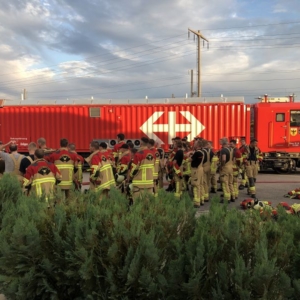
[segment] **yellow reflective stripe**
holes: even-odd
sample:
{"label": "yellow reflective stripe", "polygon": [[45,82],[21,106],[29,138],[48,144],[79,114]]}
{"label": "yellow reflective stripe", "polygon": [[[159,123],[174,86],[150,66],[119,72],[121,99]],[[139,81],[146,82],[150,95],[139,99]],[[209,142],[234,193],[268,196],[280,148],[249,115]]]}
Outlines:
{"label": "yellow reflective stripe", "polygon": [[74,169],[74,165],[66,164],[58,164],[55,166],[59,169],[71,169],[69,170],[73,169],[72,170]]}
{"label": "yellow reflective stripe", "polygon": [[30,181],[31,180],[29,180],[24,177],[23,180],[23,187],[27,186]]}
{"label": "yellow reflective stripe", "polygon": [[[54,179],[56,178],[49,178],[51,177],[44,179],[42,178],[38,179],[34,179],[32,185],[35,189],[35,191],[37,195],[38,196],[42,196],[43,193],[42,186],[43,183],[52,183],[54,185],[56,180]],[[46,201],[48,202],[48,197],[46,197]]]}
{"label": "yellow reflective stripe", "polygon": [[106,165],[105,165],[101,167],[100,166],[100,171],[103,171],[108,169],[112,167],[111,166],[110,164]]}
{"label": "yellow reflective stripe", "polygon": [[151,167],[152,169],[153,165],[154,164],[142,164],[144,165],[140,165],[139,168],[143,169],[146,168],[150,168]]}
{"label": "yellow reflective stripe", "polygon": [[71,181],[62,181],[57,185],[61,186],[65,186],[72,185],[73,182]]}
{"label": "yellow reflective stripe", "polygon": [[130,176],[132,177],[135,170],[136,170],[137,166],[136,164],[132,163],[131,167]]}
{"label": "yellow reflective stripe", "polygon": [[147,169],[145,168],[141,168],[142,174],[142,179],[144,182],[147,178]]}
{"label": "yellow reflective stripe", "polygon": [[107,182],[99,185],[100,186],[97,186],[95,190],[98,191],[102,189],[106,188],[113,185],[115,186],[115,180],[111,180]]}
{"label": "yellow reflective stripe", "polygon": [[56,182],[55,178],[50,178],[50,177],[46,179],[34,179],[32,185],[34,186],[36,184],[47,183],[51,183],[49,182],[54,183]]}
{"label": "yellow reflective stripe", "polygon": [[147,187],[152,188],[153,186],[153,181],[150,182],[152,183],[144,182],[146,183],[142,182],[137,182],[133,181],[133,185],[138,186],[142,185]]}

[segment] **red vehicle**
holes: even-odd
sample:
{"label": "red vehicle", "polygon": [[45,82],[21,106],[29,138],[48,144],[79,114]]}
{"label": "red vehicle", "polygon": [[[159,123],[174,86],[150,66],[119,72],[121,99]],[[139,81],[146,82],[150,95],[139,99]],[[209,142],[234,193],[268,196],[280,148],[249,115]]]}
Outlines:
{"label": "red vehicle", "polygon": [[259,147],[264,154],[264,158],[261,164],[261,169],[266,169],[271,168],[280,173],[280,172],[295,171],[296,167],[300,165],[299,153],[300,151],[300,102],[294,102],[294,96],[275,98],[271,98],[266,95],[260,99],[262,101],[251,106],[251,129],[250,136],[256,137],[259,142]]}
{"label": "red vehicle", "polygon": [[0,136],[2,141],[17,140],[20,152],[26,152],[28,143],[36,140],[40,137],[46,137],[47,145],[53,148],[58,147],[60,138],[65,137],[76,144],[78,152],[85,154],[89,152],[89,144],[91,140],[106,141],[111,149],[116,142],[117,133],[124,133],[127,140],[131,140],[139,148],[140,138],[145,135],[158,141],[168,150],[172,137],[177,136],[183,137],[187,136],[190,142],[197,135],[213,142],[215,148],[219,148],[219,139],[224,136],[238,139],[244,135],[249,144],[251,137],[257,137],[260,148],[264,154],[261,169],[272,168],[278,172],[295,170],[296,166],[300,166],[300,103],[294,102],[293,96],[278,98],[271,98],[265,95],[258,104],[244,104],[244,97],[214,98],[180,98],[128,101],[130,100],[119,100],[119,104],[112,101],[96,100],[81,102],[59,101],[45,102],[47,101],[31,102],[27,100],[21,101],[2,101],[0,112]]}

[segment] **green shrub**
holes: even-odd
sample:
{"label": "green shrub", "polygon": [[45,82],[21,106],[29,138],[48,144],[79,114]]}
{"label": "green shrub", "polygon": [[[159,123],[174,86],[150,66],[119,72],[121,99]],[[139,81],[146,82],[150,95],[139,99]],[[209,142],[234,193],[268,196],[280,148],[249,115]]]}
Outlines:
{"label": "green shrub", "polygon": [[[256,211],[241,212],[213,201],[209,214],[204,214],[196,218],[192,202],[186,193],[179,201],[169,193],[161,192],[157,198],[145,195],[129,208],[126,199],[116,190],[111,191],[110,198],[99,201],[99,195],[94,193],[82,194],[74,194],[67,204],[63,202],[50,210],[45,201],[36,198],[23,196],[11,179],[6,178],[6,188],[0,180],[0,194],[5,195],[1,200],[0,263],[0,289],[10,299],[265,299],[299,299],[300,293],[300,219],[281,210],[277,223],[271,219],[263,221]],[[14,191],[10,191],[9,187],[14,187]]]}

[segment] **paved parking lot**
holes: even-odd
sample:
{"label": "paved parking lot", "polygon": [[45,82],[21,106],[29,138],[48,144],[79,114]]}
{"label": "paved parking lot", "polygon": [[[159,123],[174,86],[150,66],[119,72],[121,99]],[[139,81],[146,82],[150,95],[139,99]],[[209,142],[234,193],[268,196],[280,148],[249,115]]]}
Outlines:
{"label": "paved parking lot", "polygon": [[[271,201],[272,205],[276,206],[280,202],[285,201],[291,204],[298,202],[300,203],[300,200],[295,200],[283,197],[284,194],[293,189],[300,187],[300,168],[296,173],[290,174],[276,174],[272,172],[265,173],[259,173],[258,176],[256,186],[257,191],[256,195],[259,200],[264,200]],[[231,203],[229,206],[239,208],[240,206],[240,202],[245,199],[249,197],[245,188],[244,190],[240,191],[239,199],[235,203]],[[208,211],[210,203],[205,203],[205,206],[200,207],[199,211]],[[84,182],[88,182],[89,174],[84,172]],[[223,192],[219,192],[216,194],[211,194],[211,197],[220,196]],[[89,185],[85,185],[82,189],[87,189]]]}
{"label": "paved parking lot", "polygon": [[[296,202],[300,202],[300,200],[296,200],[283,197],[287,192],[296,188],[300,187],[300,173],[298,170],[297,173],[291,174],[276,174],[271,172],[267,173],[262,173],[258,174],[256,186],[256,195],[259,200],[264,200],[272,202],[272,206],[276,206],[280,202],[284,201],[290,204],[292,204]],[[245,199],[250,198],[247,194],[247,190],[245,189],[240,191],[238,201],[230,204],[230,207],[235,207],[240,209],[240,202]],[[209,210],[209,203],[207,203],[200,208],[200,212]],[[218,194],[210,194],[219,196],[222,192],[218,192]]]}

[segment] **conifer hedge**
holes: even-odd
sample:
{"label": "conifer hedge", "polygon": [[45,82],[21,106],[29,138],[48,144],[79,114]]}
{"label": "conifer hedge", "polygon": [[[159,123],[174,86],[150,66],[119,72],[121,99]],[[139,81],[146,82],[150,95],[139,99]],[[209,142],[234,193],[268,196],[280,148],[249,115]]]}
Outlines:
{"label": "conifer hedge", "polygon": [[187,194],[179,201],[169,193],[160,193],[158,198],[145,196],[129,209],[125,198],[116,191],[112,191],[109,199],[98,200],[98,195],[93,193],[84,194],[75,194],[67,204],[62,203],[54,208],[48,209],[46,202],[33,196],[25,197],[16,182],[7,175],[0,182],[0,290],[9,299],[218,299],[300,299],[300,219],[281,210],[277,222],[269,218],[262,219],[256,211],[244,213],[213,201],[209,213],[196,218],[192,202]]}

